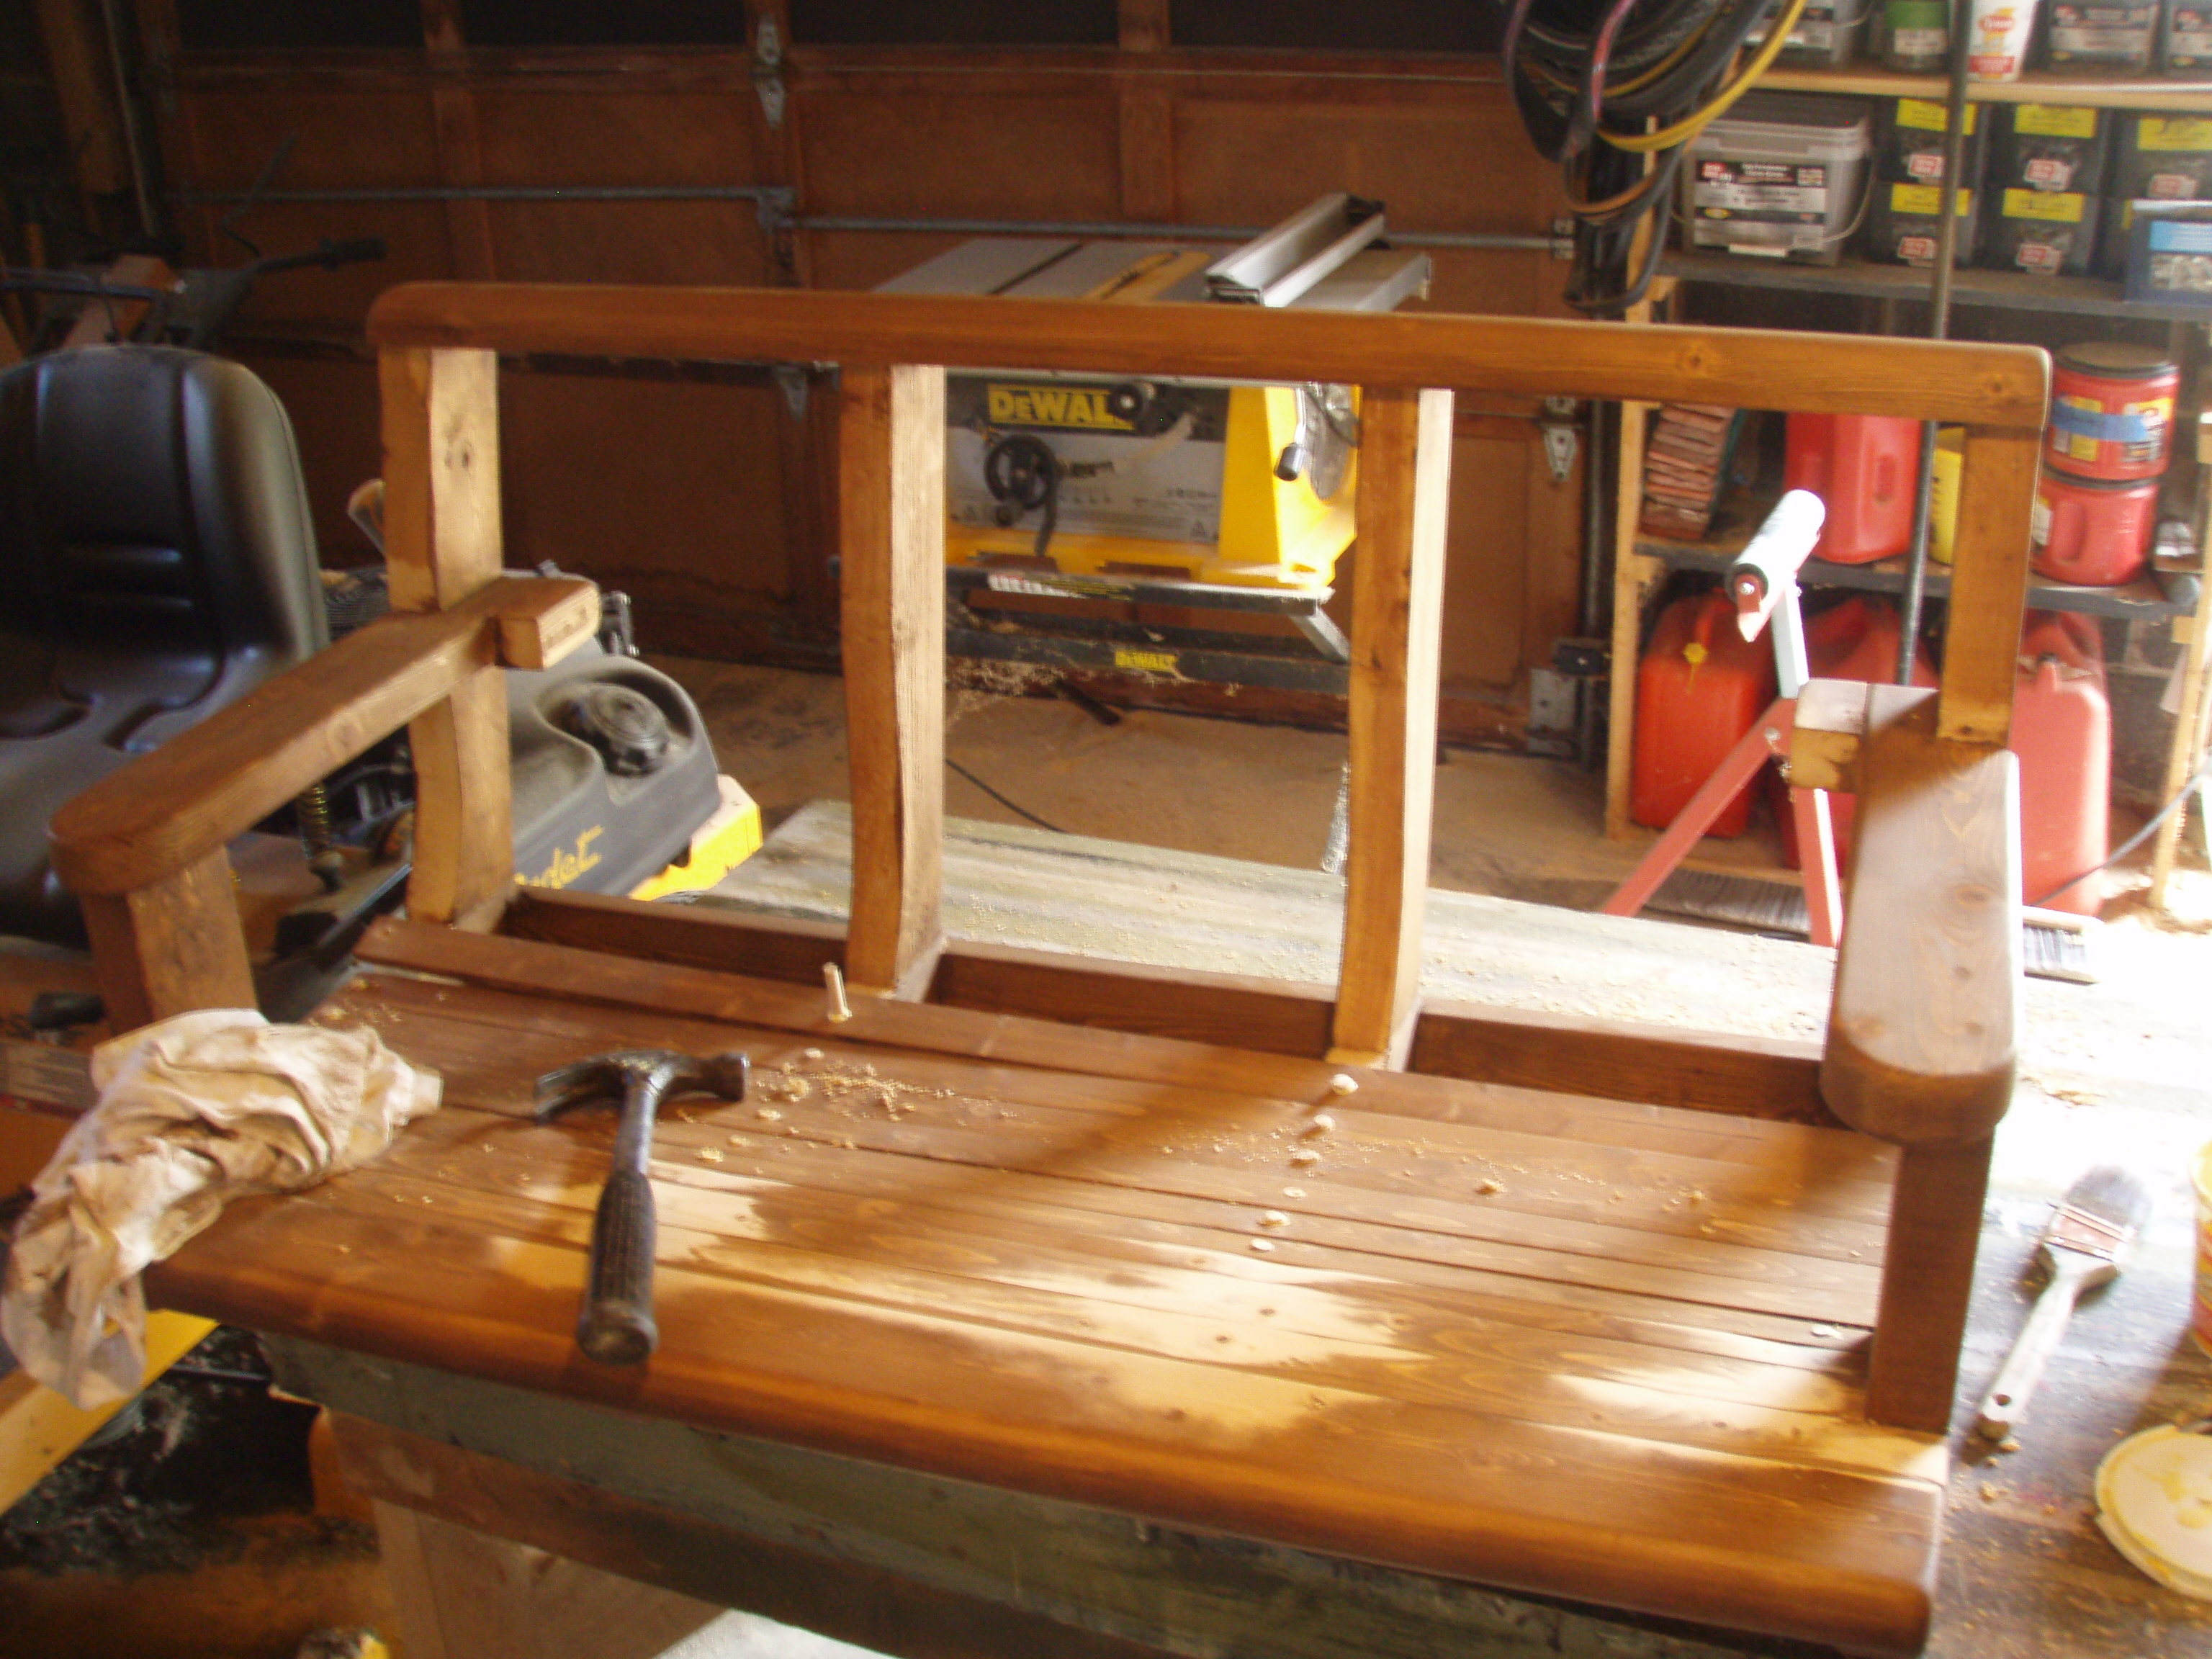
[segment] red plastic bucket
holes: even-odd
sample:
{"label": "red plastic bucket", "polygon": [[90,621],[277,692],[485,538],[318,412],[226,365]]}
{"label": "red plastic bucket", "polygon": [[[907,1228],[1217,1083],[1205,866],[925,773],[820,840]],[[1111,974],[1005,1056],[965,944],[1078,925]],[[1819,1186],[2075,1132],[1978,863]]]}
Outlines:
{"label": "red plastic bucket", "polygon": [[1820,497],[1826,510],[1822,535],[1813,550],[1814,556],[1844,563],[1869,562],[1905,551],[1911,539],[1921,427],[1917,421],[1897,417],[1790,414],[1788,418],[1784,489],[1807,489]]}
{"label": "red plastic bucket", "polygon": [[2088,586],[2118,586],[2135,580],[2145,568],[2155,527],[2159,488],[2157,481],[2105,482],[2074,477],[2046,468],[2040,476],[2031,523],[2032,564],[2036,573],[2056,580]]}
{"label": "red plastic bucket", "polygon": [[2111,481],[2155,478],[2166,469],[2180,370],[2161,349],[2113,341],[2094,341],[2067,346],[2056,354],[2051,409],[2045,449],[2048,465],[2080,477]]}

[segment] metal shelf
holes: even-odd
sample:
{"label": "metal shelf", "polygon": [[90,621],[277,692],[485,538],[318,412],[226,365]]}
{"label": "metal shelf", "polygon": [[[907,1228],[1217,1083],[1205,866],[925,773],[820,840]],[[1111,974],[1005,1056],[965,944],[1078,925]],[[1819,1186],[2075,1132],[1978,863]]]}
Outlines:
{"label": "metal shelf", "polygon": [[[1968,99],[1979,102],[2023,102],[2201,113],[2212,106],[2212,80],[2184,80],[2163,77],[2100,77],[2077,73],[2029,70],[2014,82],[1968,82]],[[1947,78],[1940,74],[1906,74],[1869,65],[1839,70],[1770,69],[1759,83],[1761,90],[1827,93],[1873,97],[1919,97],[1942,103],[1947,95]]]}
{"label": "metal shelf", "polygon": [[[1688,282],[1926,303],[1934,272],[1924,267],[1885,264],[1848,258],[1833,267],[1721,252],[1672,251],[1662,256],[1661,274]],[[1953,304],[2084,315],[2119,319],[2212,322],[2212,307],[2130,301],[2124,298],[2121,283],[2086,277],[2039,276],[2022,272],[1960,268],[1953,273]]]}
{"label": "metal shelf", "polygon": [[[2183,598],[2172,597],[2153,576],[2117,588],[2049,583],[2032,577],[2027,601],[2029,607],[2134,620],[2181,617],[2195,611],[2194,590]],[[1848,589],[1889,593],[1902,592],[1905,583],[1905,560],[1899,557],[1863,564],[1837,563],[1820,559],[1808,560],[1800,574],[1801,585],[1808,589]],[[1634,544],[1636,552],[1674,568],[1724,574],[1747,538],[1722,538],[1711,542],[1692,544],[1641,538]],[[1950,583],[1949,568],[1930,560],[1923,592],[1930,600],[1948,598]]]}

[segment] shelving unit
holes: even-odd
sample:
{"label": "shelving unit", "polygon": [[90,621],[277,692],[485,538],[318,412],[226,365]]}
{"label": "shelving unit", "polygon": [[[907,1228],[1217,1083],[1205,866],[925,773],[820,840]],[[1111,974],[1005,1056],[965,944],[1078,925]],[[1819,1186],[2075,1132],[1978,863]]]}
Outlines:
{"label": "shelving unit", "polygon": [[[1681,281],[1890,301],[1926,301],[1932,272],[1926,267],[1887,264],[1846,257],[1838,266],[1826,266],[1721,252],[1674,251],[1662,256],[1661,272]],[[2089,277],[2052,276],[1962,267],[1954,270],[1953,304],[2127,320],[2202,322],[2212,319],[2212,312],[2203,307],[2132,302],[2124,299],[2122,283]]]}
{"label": "shelving unit", "polygon": [[[1645,428],[1651,405],[1623,406],[1618,475],[1610,741],[1607,759],[1607,829],[1615,837],[1631,835],[1628,801],[1634,730],[1635,678],[1644,608],[1661,581],[1674,568],[1723,571],[1753,526],[1745,524],[1694,544],[1655,540],[1638,533]],[[2212,596],[2201,576],[2105,590],[2040,584],[2029,593],[2030,605],[2139,620],[2169,618],[2187,654],[2181,708],[2168,757],[2167,793],[2179,789],[2193,770],[2212,720]],[[1631,320],[1646,321],[1682,282],[1893,301],[1927,301],[1934,270],[1847,258],[1832,268],[1723,253],[1673,251],[1662,255],[1660,279]],[[2094,279],[1955,268],[1950,293],[1953,305],[2094,319],[2212,325],[2212,313],[2202,308],[2130,302],[2119,283]],[[2042,71],[2011,82],[1969,82],[1969,100],[1984,104],[2030,102],[2212,116],[2212,80],[2100,77]],[[1761,80],[1762,89],[1875,98],[1915,97],[1942,102],[1948,78],[1863,67],[1837,70],[1773,70]],[[1901,559],[1868,566],[1808,565],[1806,586],[1900,592],[1904,585]],[[2212,466],[2212,443],[2178,417],[2172,446],[2176,464]],[[2161,832],[2154,866],[2153,902],[2162,906],[2179,824],[2178,816]],[[2199,549],[2212,547],[2212,495],[2200,477],[2194,516]],[[1931,563],[1924,592],[1939,601],[1948,593],[1948,572]]]}

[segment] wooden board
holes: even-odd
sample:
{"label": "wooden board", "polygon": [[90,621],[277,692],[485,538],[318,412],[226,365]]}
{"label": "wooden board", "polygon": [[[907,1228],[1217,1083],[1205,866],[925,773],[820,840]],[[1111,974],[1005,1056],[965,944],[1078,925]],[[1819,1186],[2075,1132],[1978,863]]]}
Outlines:
{"label": "wooden board", "polygon": [[[1234,1051],[1078,1031],[1035,1050],[1030,1023],[873,1002],[844,1040],[787,1030],[797,989],[641,963],[608,966],[651,975],[659,1011],[684,985],[715,981],[745,1024],[417,981],[367,981],[322,1017],[368,1026],[446,1076],[448,1103],[372,1167],[289,1200],[240,1203],[157,1274],[166,1304],[487,1378],[959,1478],[1486,1583],[1718,1623],[1910,1652],[1923,1635],[1944,1455],[1940,1442],[1860,1421],[1863,1337],[1879,1277],[1887,1170],[1840,1132],[1639,1109],[1641,1143],[1539,1121],[1553,1098],[1424,1079],[1383,1079],[1346,1102],[1284,1090],[1326,1066],[1249,1056],[1258,1093],[1237,1089]],[[750,1048],[759,1069],[754,1103],[687,1102],[668,1114],[656,1144],[663,1348],[642,1374],[597,1370],[576,1360],[568,1337],[606,1135],[589,1121],[544,1129],[528,1121],[530,1078],[576,1055],[639,1042]],[[558,947],[443,934],[471,977],[566,977]],[[981,1055],[927,1048],[936,1027],[990,1045]]]}

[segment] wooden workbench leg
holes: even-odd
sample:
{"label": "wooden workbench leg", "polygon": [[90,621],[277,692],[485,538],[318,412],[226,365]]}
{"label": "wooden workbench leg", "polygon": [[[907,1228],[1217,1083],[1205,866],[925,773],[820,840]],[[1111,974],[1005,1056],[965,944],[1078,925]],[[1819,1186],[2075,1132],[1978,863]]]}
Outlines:
{"label": "wooden workbench leg", "polygon": [[1370,387],[1363,391],[1349,710],[1349,838],[1344,943],[1332,1039],[1333,1057],[1352,1064],[1402,1063],[1417,1013],[1433,803],[1442,593],[1453,405],[1449,391]]}
{"label": "wooden workbench leg", "polygon": [[496,1538],[380,1499],[374,1504],[383,1569],[399,1616],[407,1659],[643,1659],[660,1654],[722,1613],[708,1603],[592,1569],[531,1547]]}
{"label": "wooden workbench leg", "polygon": [[[397,611],[448,609],[499,577],[502,564],[496,355],[480,349],[388,349],[379,358],[385,494],[385,548],[392,605]],[[484,927],[495,921],[512,887],[512,805],[506,698],[501,672],[488,669],[410,724],[410,739],[417,786],[414,860],[409,886],[409,914],[419,920]]]}
{"label": "wooden workbench leg", "polygon": [[940,909],[943,824],[944,647],[944,374],[939,367],[847,365],[842,374],[839,459],[842,644],[853,810],[853,876],[845,970],[853,989],[875,994],[919,995],[942,943]]}
{"label": "wooden workbench leg", "polygon": [[80,900],[110,1024],[117,1034],[193,1008],[257,1006],[227,851],[220,848],[191,866],[156,884],[123,895],[85,895]]}
{"label": "wooden workbench leg", "polygon": [[1873,1421],[1930,1433],[1946,1432],[1951,1415],[1989,1176],[1993,1137],[1961,1144],[1902,1148],[1896,1177],[1867,1395],[1867,1414]]}

